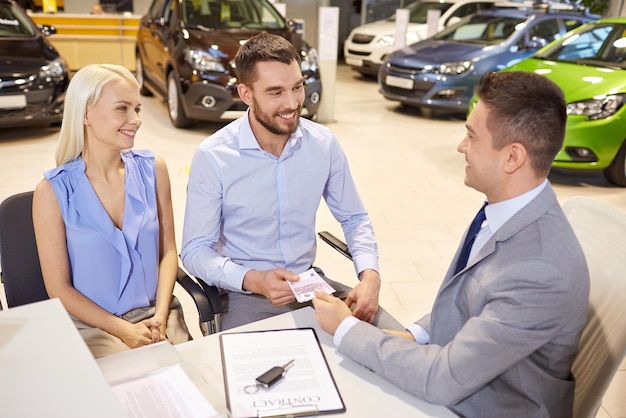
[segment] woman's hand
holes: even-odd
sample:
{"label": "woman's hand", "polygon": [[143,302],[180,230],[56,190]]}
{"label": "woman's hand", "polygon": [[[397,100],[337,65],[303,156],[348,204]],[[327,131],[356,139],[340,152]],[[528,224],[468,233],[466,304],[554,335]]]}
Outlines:
{"label": "woman's hand", "polygon": [[157,313],[151,318],[158,326],[151,326],[153,333],[153,342],[163,341],[167,339],[166,334],[168,315],[169,317],[169,310],[161,315]]}
{"label": "woman's hand", "polygon": [[151,343],[164,340],[165,338],[161,336],[160,330],[161,324],[157,321],[153,319],[148,319],[135,324],[128,322],[124,335],[120,337],[123,342],[131,348],[135,348],[151,344]]}

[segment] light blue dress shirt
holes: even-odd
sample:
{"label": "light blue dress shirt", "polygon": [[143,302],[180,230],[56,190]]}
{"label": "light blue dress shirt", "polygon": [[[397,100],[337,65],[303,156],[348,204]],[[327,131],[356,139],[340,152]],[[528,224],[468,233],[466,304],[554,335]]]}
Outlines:
{"label": "light blue dress shirt", "polygon": [[344,235],[350,249],[357,274],[366,269],[378,269],[378,251],[369,217],[359,196],[344,153],[330,129],[301,117],[297,131],[291,135],[279,158],[261,148],[252,132],[247,114],[215,133],[200,144],[193,157],[188,185],[181,256],[183,264],[189,272],[211,284],[231,291],[242,292],[242,282],[247,271],[285,268],[300,273],[310,268],[314,261],[316,252],[315,216],[322,198],[343,229]]}
{"label": "light blue dress shirt", "polygon": [[122,229],[116,227],[102,204],[85,173],[85,164],[82,157],[44,173],[51,184],[58,200],[65,225],[67,246],[72,284],[81,293],[112,314],[121,315],[136,308],[149,306],[155,300],[158,277],[159,255],[159,228],[156,191],[155,159],[152,152],[145,150],[133,150],[122,153],[126,176],[124,215]]}
{"label": "light blue dress shirt", "polygon": [[[471,260],[494,234],[501,227],[520,210],[538,196],[548,183],[545,179],[539,186],[523,194],[508,200],[486,205],[485,210],[486,220],[483,222],[470,251],[469,260]],[[338,346],[345,335],[358,320],[353,317],[349,317],[342,322],[337,329],[334,336],[334,343]],[[429,344],[429,335],[424,328],[417,324],[412,324],[407,327],[407,331],[411,332],[416,342],[420,344]]]}

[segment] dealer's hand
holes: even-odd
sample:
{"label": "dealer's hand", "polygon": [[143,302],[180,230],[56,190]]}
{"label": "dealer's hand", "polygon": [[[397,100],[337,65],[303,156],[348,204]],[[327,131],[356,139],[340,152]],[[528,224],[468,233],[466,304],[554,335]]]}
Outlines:
{"label": "dealer's hand", "polygon": [[387,329],[383,329],[383,332],[393,336],[397,336],[414,342],[415,341],[414,337],[410,332],[406,331],[399,331]]}
{"label": "dealer's hand", "polygon": [[346,318],[353,315],[350,309],[342,300],[317,289],[315,292],[315,298],[312,302],[315,310],[315,317],[323,330],[333,335],[340,323]]}

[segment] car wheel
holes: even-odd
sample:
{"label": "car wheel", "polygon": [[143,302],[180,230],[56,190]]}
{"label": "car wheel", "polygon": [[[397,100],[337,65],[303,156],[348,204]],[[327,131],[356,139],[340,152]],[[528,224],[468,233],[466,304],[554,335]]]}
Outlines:
{"label": "car wheel", "polygon": [[622,144],[619,150],[611,164],[604,170],[604,174],[608,181],[622,187],[626,187],[626,139]]}
{"label": "car wheel", "polygon": [[167,83],[167,96],[168,112],[173,125],[178,128],[185,128],[190,126],[194,123],[186,115],[183,106],[174,70],[168,74]]}
{"label": "car wheel", "polygon": [[426,107],[419,107],[421,114],[424,118],[430,118],[428,119],[435,117],[435,112],[433,109]]}
{"label": "car wheel", "polygon": [[141,59],[139,55],[137,55],[136,60],[136,78],[138,82],[140,94],[144,96],[152,96],[152,92],[145,86],[145,75]]}

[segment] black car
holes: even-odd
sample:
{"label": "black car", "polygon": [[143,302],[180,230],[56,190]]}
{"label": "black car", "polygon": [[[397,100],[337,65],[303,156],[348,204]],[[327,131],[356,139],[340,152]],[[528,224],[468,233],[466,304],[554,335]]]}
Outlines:
{"label": "black car", "polygon": [[48,41],[45,36],[55,32],[54,28],[45,26],[39,29],[20,6],[12,0],[0,0],[0,128],[58,123],[62,117],[65,93],[69,80],[67,65],[60,55]]}
{"label": "black car", "polygon": [[251,37],[261,32],[268,32],[283,36],[300,51],[302,59],[302,72],[305,79],[306,93],[303,116],[313,117],[319,108],[321,96],[321,84],[316,51],[295,32],[295,24],[287,22],[267,0],[153,0],[148,12],[141,18],[137,41],[136,62],[136,74],[141,87],[141,93],[147,95],[153,92],[167,99],[169,115],[174,126],[181,128],[190,126],[195,121],[220,121],[235,115],[229,111],[241,111],[247,108],[237,94],[238,81],[234,72],[234,57],[239,47]]}

